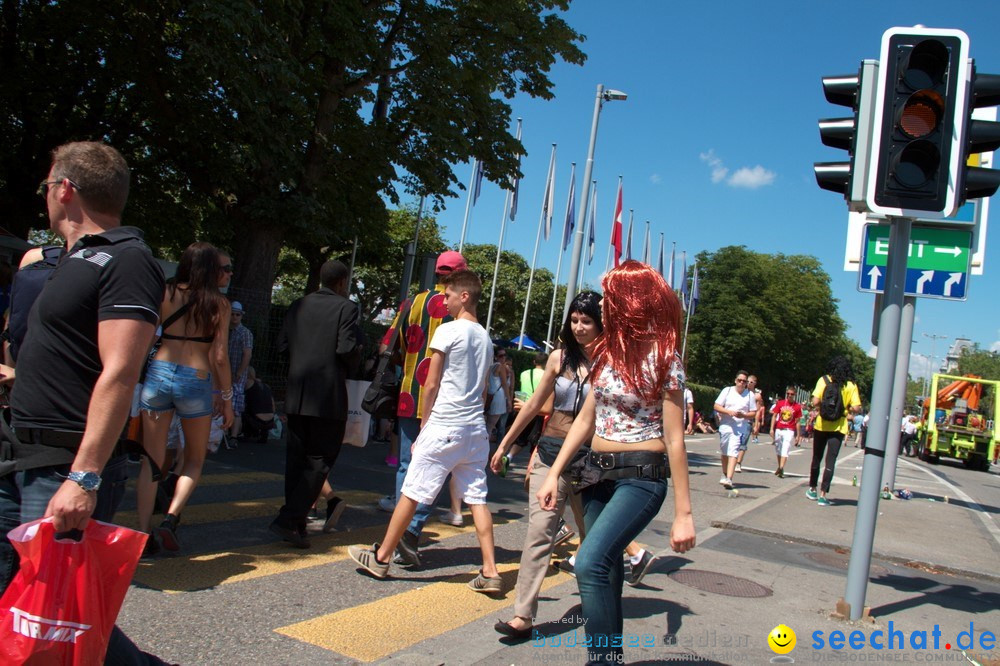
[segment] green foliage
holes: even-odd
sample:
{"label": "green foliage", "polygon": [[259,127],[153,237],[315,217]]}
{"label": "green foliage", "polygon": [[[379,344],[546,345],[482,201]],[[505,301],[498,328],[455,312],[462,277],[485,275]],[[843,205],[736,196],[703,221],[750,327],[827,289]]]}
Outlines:
{"label": "green foliage", "polygon": [[1000,380],[1000,355],[995,352],[980,350],[977,346],[973,348],[965,348],[958,360],[958,375],[976,375],[983,378],[994,380]]}
{"label": "green foliage", "polygon": [[689,382],[685,386],[691,390],[694,402],[695,410],[700,413],[702,417],[710,421],[713,413],[715,401],[723,389]]}
{"label": "green foliage", "polygon": [[728,246],[713,252],[702,252],[697,256],[700,285],[700,300],[690,323],[687,347],[689,376],[707,384],[727,385],[740,368],[759,376],[762,391],[767,396],[782,390],[788,384],[811,389],[831,357],[846,352],[855,362],[855,370],[865,371],[864,353],[844,337],[845,325],[837,312],[837,301],[831,293],[828,276],[813,256],[756,253],[742,246]]}

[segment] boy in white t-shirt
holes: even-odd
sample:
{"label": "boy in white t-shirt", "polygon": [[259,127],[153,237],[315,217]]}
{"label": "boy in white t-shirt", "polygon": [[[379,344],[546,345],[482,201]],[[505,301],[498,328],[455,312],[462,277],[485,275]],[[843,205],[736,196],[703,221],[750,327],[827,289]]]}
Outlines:
{"label": "boy in white t-shirt", "polygon": [[487,482],[485,471],[489,453],[489,442],[484,416],[487,372],[493,361],[492,343],[477,319],[476,308],[482,289],[478,276],[470,271],[459,269],[444,279],[446,308],[454,320],[438,326],[430,343],[429,369],[423,385],[421,430],[413,445],[413,455],[402,486],[400,499],[395,508],[383,541],[370,547],[351,546],[348,553],[363,569],[378,578],[385,578],[394,552],[419,503],[433,504],[450,473],[453,478],[453,489],[471,509],[484,564],[478,576],[468,586],[477,592],[501,593],[504,587],[495,562],[492,516],[486,504]]}

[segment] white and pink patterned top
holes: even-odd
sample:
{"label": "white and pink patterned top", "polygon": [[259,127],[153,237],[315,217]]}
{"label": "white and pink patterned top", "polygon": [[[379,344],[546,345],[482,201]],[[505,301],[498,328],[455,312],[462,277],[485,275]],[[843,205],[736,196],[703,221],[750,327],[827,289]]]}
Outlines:
{"label": "white and pink patterned top", "polygon": [[[686,379],[683,365],[679,354],[675,353],[658,399],[651,402],[630,392],[622,378],[608,365],[604,366],[600,376],[592,383],[595,396],[595,435],[607,440],[622,443],[633,443],[663,437],[662,394],[667,391],[683,390]],[[643,364],[643,372],[652,379],[655,357],[652,353]]]}

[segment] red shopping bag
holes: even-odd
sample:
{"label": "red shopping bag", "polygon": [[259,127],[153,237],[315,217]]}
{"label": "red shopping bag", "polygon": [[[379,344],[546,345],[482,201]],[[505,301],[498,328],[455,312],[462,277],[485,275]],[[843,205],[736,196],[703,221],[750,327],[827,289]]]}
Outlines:
{"label": "red shopping bag", "polygon": [[144,533],[93,520],[89,521],[80,540],[56,539],[52,518],[22,524],[7,535],[20,557],[20,569],[0,601],[0,664],[24,664],[97,665],[103,663],[108,641],[147,537]]}

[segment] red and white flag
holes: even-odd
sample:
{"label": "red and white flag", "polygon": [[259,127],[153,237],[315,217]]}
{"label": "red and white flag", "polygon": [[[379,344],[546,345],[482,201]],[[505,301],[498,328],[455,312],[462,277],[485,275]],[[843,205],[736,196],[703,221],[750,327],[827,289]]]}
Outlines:
{"label": "red and white flag", "polygon": [[620,263],[620,259],[622,255],[622,225],[623,193],[622,180],[620,176],[617,200],[612,227],[611,244],[614,249],[614,266],[618,267]]}

